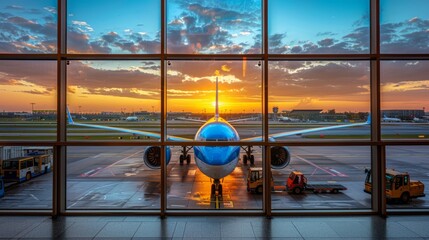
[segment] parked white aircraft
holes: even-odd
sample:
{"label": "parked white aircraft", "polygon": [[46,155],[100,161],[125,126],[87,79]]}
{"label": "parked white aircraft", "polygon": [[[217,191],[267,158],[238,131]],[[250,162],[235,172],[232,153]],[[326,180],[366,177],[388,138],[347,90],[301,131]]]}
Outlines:
{"label": "parked white aircraft", "polygon": [[301,120],[296,118],[291,118],[286,116],[279,115],[281,116],[277,117],[278,121],[289,122],[298,122]]}
{"label": "parked white aircraft", "polygon": [[394,118],[388,117],[385,115],[382,116],[384,117],[380,120],[383,122],[401,122],[401,119],[398,118]]}

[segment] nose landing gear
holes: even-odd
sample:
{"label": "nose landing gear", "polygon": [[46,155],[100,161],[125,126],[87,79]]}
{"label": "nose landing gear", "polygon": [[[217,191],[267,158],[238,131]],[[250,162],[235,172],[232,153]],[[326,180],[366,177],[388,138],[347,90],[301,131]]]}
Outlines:
{"label": "nose landing gear", "polygon": [[219,179],[214,179],[214,181],[211,186],[211,196],[214,197],[222,197],[223,193],[222,192],[222,184],[221,184]]}

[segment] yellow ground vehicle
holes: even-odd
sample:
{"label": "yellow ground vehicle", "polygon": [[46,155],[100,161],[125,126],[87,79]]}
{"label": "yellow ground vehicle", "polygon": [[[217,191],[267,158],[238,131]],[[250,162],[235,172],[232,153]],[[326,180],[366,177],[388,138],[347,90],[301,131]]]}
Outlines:
{"label": "yellow ground vehicle", "polygon": [[[264,178],[263,177],[263,171],[261,167],[252,167],[248,169],[247,182],[247,191],[250,192],[257,193],[261,194],[263,191]],[[274,186],[274,182],[271,176],[271,186],[269,187],[273,188]]]}
{"label": "yellow ground vehicle", "polygon": [[[400,172],[393,169],[386,169],[386,198],[389,200],[399,200],[404,203],[408,203],[411,198],[423,197],[425,196],[424,191],[424,184],[420,181],[414,181],[410,180],[410,175],[406,172]],[[365,169],[367,175],[365,181],[365,187],[364,191],[371,194],[372,188],[372,177],[371,170]]]}

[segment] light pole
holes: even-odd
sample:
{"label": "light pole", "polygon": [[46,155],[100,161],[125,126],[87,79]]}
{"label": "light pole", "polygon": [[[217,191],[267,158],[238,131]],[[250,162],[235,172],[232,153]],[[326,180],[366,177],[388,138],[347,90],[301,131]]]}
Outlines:
{"label": "light pole", "polygon": [[34,105],[37,103],[30,103],[32,106],[32,116],[34,113]]}

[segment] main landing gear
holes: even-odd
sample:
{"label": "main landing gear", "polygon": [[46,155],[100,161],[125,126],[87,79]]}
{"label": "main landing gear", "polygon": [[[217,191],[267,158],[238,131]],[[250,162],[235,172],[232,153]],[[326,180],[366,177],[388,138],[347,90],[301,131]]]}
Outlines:
{"label": "main landing gear", "polygon": [[214,179],[214,181],[211,186],[211,196],[214,197],[222,197],[222,184],[221,184],[219,179]]}
{"label": "main landing gear", "polygon": [[243,164],[247,165],[248,160],[252,166],[253,164],[254,166],[255,159],[253,153],[252,155],[253,151],[253,146],[241,146],[241,148],[245,151],[245,155],[243,155]]}
{"label": "main landing gear", "polygon": [[180,165],[183,165],[184,161],[186,161],[186,164],[189,165],[191,160],[191,155],[190,157],[189,151],[193,148],[191,147],[183,146],[181,152],[180,158],[179,159]]}

